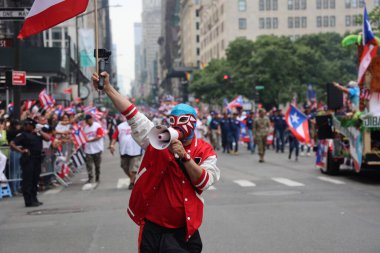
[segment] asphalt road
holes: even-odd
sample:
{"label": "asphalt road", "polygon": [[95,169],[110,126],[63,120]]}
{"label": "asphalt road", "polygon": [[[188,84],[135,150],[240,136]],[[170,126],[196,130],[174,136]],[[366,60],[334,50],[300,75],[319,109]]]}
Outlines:
{"label": "asphalt road", "polygon": [[[204,253],[252,252],[259,253],[318,253],[322,252],[337,253],[380,253],[380,172],[371,172],[360,176],[345,170],[340,176],[324,176],[314,166],[314,157],[300,157],[299,162],[289,161],[286,154],[277,154],[272,151],[268,151],[266,164],[258,164],[258,157],[244,150],[238,155],[219,154],[219,166],[221,170],[221,180],[210,190],[202,194],[206,199],[204,221],[200,230],[204,245]],[[17,197],[0,200],[0,253],[38,252],[43,253],[59,252],[64,253],[137,252],[138,227],[127,216],[126,209],[130,193],[126,178],[119,166],[119,158],[106,153],[103,158],[101,182],[96,189],[85,190],[83,181],[87,179],[86,172],[78,174],[67,189],[59,187],[40,194],[39,198],[45,205],[35,208],[24,209],[22,198]]]}

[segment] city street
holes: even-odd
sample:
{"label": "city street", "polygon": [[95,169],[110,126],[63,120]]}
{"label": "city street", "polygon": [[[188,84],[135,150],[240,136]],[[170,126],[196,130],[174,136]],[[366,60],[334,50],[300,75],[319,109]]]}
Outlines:
{"label": "city street", "polygon": [[[252,155],[243,149],[239,155],[230,155],[219,153],[219,166],[221,170],[221,179],[213,189],[203,193],[206,202],[204,220],[201,230],[205,253],[255,252],[260,253],[317,253],[321,252],[338,253],[373,253],[380,252],[380,215],[380,173],[368,173],[357,175],[347,171],[338,176],[326,176],[314,169],[314,157],[300,157],[299,162],[289,161],[286,154],[277,154],[272,151],[268,151],[266,164],[259,164],[257,155]],[[131,221],[126,212],[130,192],[127,188],[128,182],[119,165],[119,156],[112,157],[108,152],[103,157],[103,164],[100,185],[94,190],[83,190],[84,182],[87,178],[85,170],[74,178],[72,184],[66,188],[56,188],[40,194],[39,198],[45,205],[35,208],[24,208],[21,197],[0,200],[0,253],[36,252],[43,253],[59,252],[64,253],[137,252],[138,227]]]}

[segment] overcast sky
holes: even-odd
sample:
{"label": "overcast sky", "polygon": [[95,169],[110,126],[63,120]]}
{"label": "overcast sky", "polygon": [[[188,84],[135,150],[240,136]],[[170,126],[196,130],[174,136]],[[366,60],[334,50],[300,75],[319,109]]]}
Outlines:
{"label": "overcast sky", "polygon": [[119,86],[124,94],[130,93],[130,83],[134,78],[134,31],[133,26],[135,22],[141,22],[142,4],[142,0],[110,0],[110,5],[120,5],[123,7],[114,7],[110,8],[113,36],[113,42],[117,48],[117,54],[113,56],[117,58],[117,69],[119,76]]}

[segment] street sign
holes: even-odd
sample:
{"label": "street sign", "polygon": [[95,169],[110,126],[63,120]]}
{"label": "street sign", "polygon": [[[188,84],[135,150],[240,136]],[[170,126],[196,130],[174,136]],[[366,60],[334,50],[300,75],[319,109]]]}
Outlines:
{"label": "street sign", "polygon": [[12,71],[12,84],[15,86],[25,86],[26,84],[26,72],[24,71]]}
{"label": "street sign", "polygon": [[26,18],[30,10],[30,8],[0,8],[0,20],[9,20],[18,21],[16,20],[22,21]]}
{"label": "street sign", "polygon": [[4,38],[6,39],[0,39],[0,48],[9,48],[13,47],[13,40],[8,38]]}
{"label": "street sign", "polygon": [[264,86],[260,86],[259,85],[255,86],[255,89],[258,90],[263,90],[264,88]]}

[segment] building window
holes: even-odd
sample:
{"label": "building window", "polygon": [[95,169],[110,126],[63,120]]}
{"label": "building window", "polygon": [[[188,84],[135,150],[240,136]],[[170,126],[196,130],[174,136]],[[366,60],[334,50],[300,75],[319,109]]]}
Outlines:
{"label": "building window", "polygon": [[272,21],[271,23],[272,19],[270,18],[266,18],[266,29],[271,29],[272,27]]}
{"label": "building window", "polygon": [[200,48],[197,48],[196,51],[197,56],[201,55],[200,54]]}
{"label": "building window", "polygon": [[351,3],[351,8],[357,8],[358,6],[358,0],[352,0]]}
{"label": "building window", "polygon": [[264,29],[265,27],[265,19],[263,18],[259,18],[259,29]]}
{"label": "building window", "polygon": [[335,9],[336,3],[335,5],[335,0],[330,0],[330,9]]}
{"label": "building window", "polygon": [[224,7],[223,3],[220,7],[220,15],[223,15],[224,13]]}
{"label": "building window", "polygon": [[273,19],[272,23],[273,29],[277,29],[278,27],[278,18],[276,17],[274,18]]}
{"label": "building window", "polygon": [[347,8],[351,8],[351,0],[345,0],[345,7]]}
{"label": "building window", "polygon": [[288,28],[293,28],[293,17],[288,17]]}
{"label": "building window", "polygon": [[273,0],[272,5],[272,10],[276,11],[277,9],[278,11],[278,0]]}
{"label": "building window", "polygon": [[200,41],[200,36],[198,34],[196,37],[196,42],[199,43]]}
{"label": "building window", "polygon": [[300,28],[300,17],[295,17],[294,20],[294,27],[296,28]]}
{"label": "building window", "polygon": [[335,27],[336,25],[336,20],[335,16],[330,16],[330,27]]}
{"label": "building window", "polygon": [[239,11],[244,12],[242,11],[246,11],[247,7],[247,4],[246,0],[238,0],[238,5]]}
{"label": "building window", "polygon": [[323,9],[328,9],[329,7],[329,0],[323,0]]}
{"label": "building window", "polygon": [[242,30],[248,29],[247,28],[247,20],[244,18],[239,18],[239,29]]}
{"label": "building window", "polygon": [[302,17],[301,20],[301,27],[303,28],[307,28],[307,17]]}
{"label": "building window", "polygon": [[321,16],[317,16],[317,27],[322,27],[322,17]]}
{"label": "building window", "polygon": [[316,0],[316,7],[317,9],[321,9],[322,7],[322,0]]}
{"label": "building window", "polygon": [[364,8],[365,2],[364,0],[359,0],[359,6],[360,8]]}
{"label": "building window", "polygon": [[196,30],[199,30],[200,28],[200,23],[198,22],[196,22]]}
{"label": "building window", "polygon": [[264,11],[264,0],[259,0],[259,9],[260,11]]}
{"label": "building window", "polygon": [[293,1],[294,0],[288,0],[288,10],[293,10],[294,5],[292,4],[294,4]]}
{"label": "building window", "polygon": [[352,18],[352,26],[359,26],[360,25],[358,21],[359,21],[359,19],[357,15],[353,15]]}
{"label": "building window", "polygon": [[266,0],[266,5],[265,3],[266,7],[266,10],[271,10],[271,0]]}
{"label": "building window", "polygon": [[61,28],[53,28],[52,31],[52,39],[55,40],[61,40],[62,38],[62,32]]}
{"label": "building window", "polygon": [[299,10],[300,8],[300,0],[294,0],[294,8],[295,10]]}
{"label": "building window", "polygon": [[346,15],[345,18],[345,26],[347,27],[351,26],[351,16],[350,15]]}
{"label": "building window", "polygon": [[301,9],[304,10],[307,8],[307,1],[305,0],[301,0]]}
{"label": "building window", "polygon": [[380,6],[380,0],[374,0],[374,6]]}
{"label": "building window", "polygon": [[324,27],[328,27],[329,25],[329,17],[327,16],[323,16],[323,25]]}
{"label": "building window", "polygon": [[200,13],[199,15],[199,9],[197,9],[196,12],[196,17],[199,17]]}

